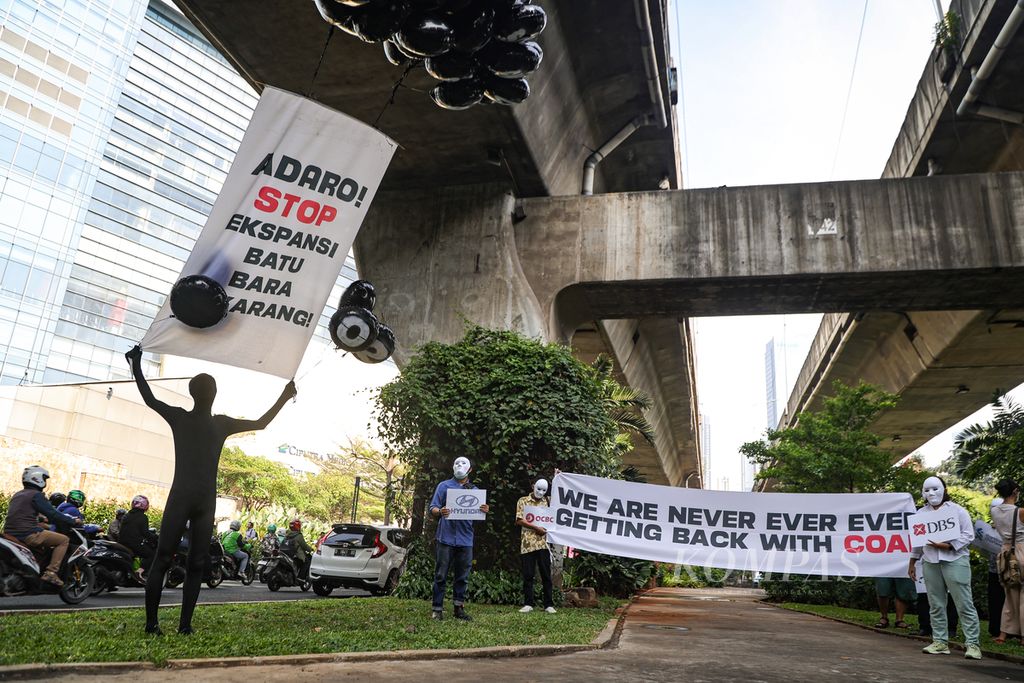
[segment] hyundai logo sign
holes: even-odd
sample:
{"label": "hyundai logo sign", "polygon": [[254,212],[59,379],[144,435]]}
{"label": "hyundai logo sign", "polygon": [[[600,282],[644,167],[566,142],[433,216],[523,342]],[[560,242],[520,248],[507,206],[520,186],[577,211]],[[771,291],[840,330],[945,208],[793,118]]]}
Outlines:
{"label": "hyundai logo sign", "polygon": [[456,497],[456,504],[460,507],[464,508],[477,507],[479,506],[479,499],[477,496],[470,494],[466,494]]}

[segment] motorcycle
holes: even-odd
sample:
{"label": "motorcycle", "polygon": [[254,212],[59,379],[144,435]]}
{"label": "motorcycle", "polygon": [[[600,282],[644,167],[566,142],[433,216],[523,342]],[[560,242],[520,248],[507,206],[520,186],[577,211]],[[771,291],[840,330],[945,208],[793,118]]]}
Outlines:
{"label": "motorcycle", "polygon": [[[203,579],[209,588],[216,588],[224,581],[223,559],[223,549],[217,537],[213,535],[210,542],[207,559],[204,568]],[[171,564],[167,572],[165,583],[167,587],[175,588],[184,583],[187,575],[187,561],[188,545],[184,541],[179,546],[172,558]]]}
{"label": "motorcycle", "polygon": [[129,548],[109,539],[97,538],[85,554],[94,567],[95,579],[93,594],[98,594],[105,590],[109,592],[114,592],[120,587],[139,587],[145,585],[133,570],[134,552]]}
{"label": "motorcycle", "polygon": [[95,581],[95,574],[90,560],[86,557],[88,544],[85,537],[76,527],[59,531],[70,537],[69,549],[57,573],[65,585],[61,588],[41,580],[41,575],[49,557],[37,554],[12,536],[6,535],[0,537],[0,596],[15,596],[29,594],[58,594],[61,600],[68,604],[79,604],[92,594]]}
{"label": "motorcycle", "polygon": [[211,558],[214,551],[213,546],[216,545],[218,553],[221,559],[221,569],[224,579],[233,580],[238,580],[244,585],[251,585],[256,577],[256,572],[255,563],[250,561],[243,576],[238,573],[238,561],[231,555],[225,552],[219,539],[214,538],[211,542]]}
{"label": "motorcycle", "polygon": [[304,592],[308,591],[311,586],[308,576],[308,562],[300,564],[295,557],[282,550],[273,550],[264,571],[263,576],[269,590],[275,592],[284,587],[298,586]]}

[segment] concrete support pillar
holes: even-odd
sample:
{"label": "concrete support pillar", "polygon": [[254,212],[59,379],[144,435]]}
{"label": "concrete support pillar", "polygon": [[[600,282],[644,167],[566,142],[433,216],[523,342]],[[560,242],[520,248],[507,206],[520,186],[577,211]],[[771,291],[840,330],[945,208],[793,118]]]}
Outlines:
{"label": "concrete support pillar", "polygon": [[511,217],[514,204],[513,196],[502,185],[473,185],[425,191],[379,193],[354,245],[359,275],[372,281],[378,291],[378,316],[394,330],[398,343],[394,358],[401,367],[416,346],[429,341],[452,342],[462,337],[466,321],[489,327],[516,330],[528,336],[546,338],[544,320],[539,303],[520,266]]}

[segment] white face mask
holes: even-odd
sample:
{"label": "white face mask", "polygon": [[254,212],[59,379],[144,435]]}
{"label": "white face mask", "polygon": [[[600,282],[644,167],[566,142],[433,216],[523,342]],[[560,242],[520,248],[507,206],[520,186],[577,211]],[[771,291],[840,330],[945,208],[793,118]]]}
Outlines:
{"label": "white face mask", "polygon": [[465,479],[468,475],[471,468],[470,462],[467,458],[461,457],[454,460],[453,468],[454,478],[458,480]]}
{"label": "white face mask", "polygon": [[942,503],[945,492],[945,488],[940,480],[936,477],[928,477],[924,482],[922,488],[922,494],[928,504],[937,507]]}
{"label": "white face mask", "polygon": [[548,490],[548,482],[544,479],[540,479],[535,482],[533,490],[533,497],[537,499],[541,499],[547,494]]}

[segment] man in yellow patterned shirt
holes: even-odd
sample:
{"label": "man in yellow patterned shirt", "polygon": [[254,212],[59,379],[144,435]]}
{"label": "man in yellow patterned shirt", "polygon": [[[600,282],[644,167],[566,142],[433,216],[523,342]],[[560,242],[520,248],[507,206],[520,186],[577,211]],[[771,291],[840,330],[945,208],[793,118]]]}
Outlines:
{"label": "man in yellow patterned shirt", "polygon": [[551,563],[551,556],[548,548],[545,529],[527,520],[524,511],[525,506],[549,507],[548,482],[544,479],[540,479],[535,482],[532,493],[518,499],[515,524],[521,527],[521,562],[524,587],[524,605],[519,611],[525,614],[534,610],[534,579],[538,568],[543,584],[545,612],[555,613],[552,596]]}

